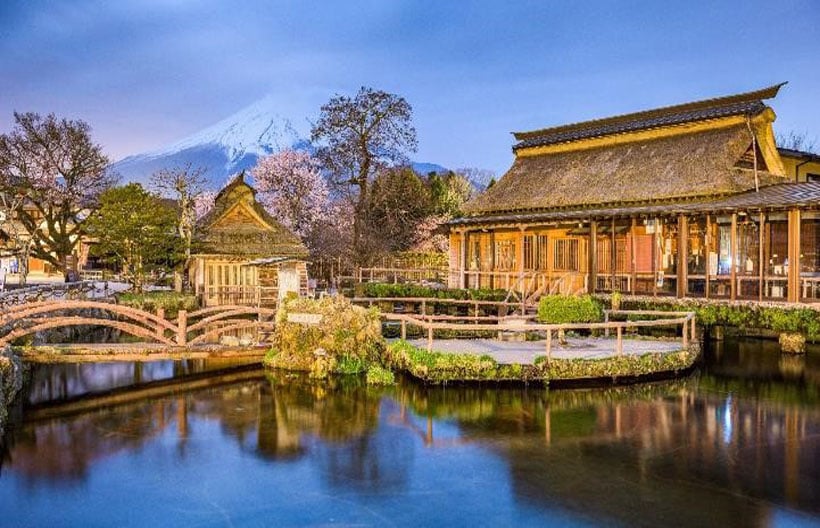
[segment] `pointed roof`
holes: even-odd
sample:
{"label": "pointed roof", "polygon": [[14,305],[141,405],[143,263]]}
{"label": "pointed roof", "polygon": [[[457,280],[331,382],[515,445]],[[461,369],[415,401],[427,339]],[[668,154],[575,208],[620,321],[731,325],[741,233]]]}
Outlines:
{"label": "pointed roof", "polygon": [[256,199],[257,191],[244,180],[245,175],[243,170],[217,194],[213,208],[198,222],[199,230],[197,254],[217,254],[258,258],[278,256],[303,257],[309,253],[298,237],[267,212]]}

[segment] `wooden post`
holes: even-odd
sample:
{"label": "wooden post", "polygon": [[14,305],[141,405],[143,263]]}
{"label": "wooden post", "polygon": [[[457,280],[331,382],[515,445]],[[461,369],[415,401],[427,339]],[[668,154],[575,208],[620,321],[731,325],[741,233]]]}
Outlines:
{"label": "wooden post", "polygon": [[764,295],[765,281],[765,271],[767,264],[765,254],[765,236],[764,232],[765,228],[765,214],[761,211],[759,214],[759,271],[758,269],[759,293],[758,299],[761,303]]}
{"label": "wooden post", "polygon": [[788,255],[789,261],[788,278],[787,282],[788,286],[788,293],[787,298],[788,302],[799,302],[801,294],[800,289],[800,249],[801,245],[800,234],[800,213],[799,209],[791,209],[788,213]]}
{"label": "wooden post", "polygon": [[730,246],[730,252],[729,252],[731,260],[730,271],[730,299],[735,300],[737,296],[737,269],[738,259],[737,248],[738,250],[737,241],[737,214],[736,212],[732,214],[731,221]]}
{"label": "wooden post", "polygon": [[177,345],[182,346],[187,345],[187,310],[179,310],[178,315],[177,323],[178,327],[177,336]]}
{"label": "wooden post", "polygon": [[681,327],[682,333],[682,347],[687,348],[689,343],[688,342],[688,338],[689,334],[688,329],[688,325],[686,321],[685,320]]}
{"label": "wooden post", "polygon": [[706,231],[704,234],[706,266],[705,269],[705,297],[707,300],[710,296],[710,271],[711,251],[712,247],[711,242],[711,215],[707,214],[706,219]]}
{"label": "wooden post", "polygon": [[594,293],[597,288],[597,221],[593,220],[590,223],[590,229],[588,255],[588,282],[587,293]]}
{"label": "wooden post", "polygon": [[[608,324],[609,322],[609,310],[604,310],[604,323]],[[608,325],[604,330],[605,336],[605,337],[609,337],[610,333],[610,329]]]}
{"label": "wooden post", "polygon": [[[164,329],[160,324],[156,324],[156,334],[158,338],[162,338],[164,335]],[[162,320],[166,319],[165,318],[165,311],[163,307],[158,307],[156,313],[157,317]]]}
{"label": "wooden post", "polygon": [[466,273],[467,267],[468,245],[468,234],[466,230],[462,232],[461,240],[460,263],[460,272],[459,287],[463,288],[467,288],[467,277]]}
{"label": "wooden post", "polygon": [[[611,220],[611,245],[610,249],[611,271],[611,290],[616,292],[616,286],[617,262],[617,254],[616,231],[616,223],[614,215]],[[617,291],[621,289],[619,284]]]}
{"label": "wooden post", "polygon": [[694,315],[691,319],[691,340],[694,341],[697,339],[696,328],[696,318]]}
{"label": "wooden post", "polygon": [[552,339],[552,330],[548,328],[547,332],[546,341],[546,353],[547,363],[548,365],[551,359]]}
{"label": "wooden post", "polygon": [[616,329],[617,332],[616,351],[617,356],[621,356],[623,351],[622,333],[623,327],[619,324]]}
{"label": "wooden post", "polygon": [[407,326],[406,321],[405,319],[401,319],[401,338],[402,340],[406,340],[407,334]]}
{"label": "wooden post", "polygon": [[631,276],[630,293],[634,295],[636,291],[637,274],[636,267],[636,242],[637,220],[634,216],[631,219],[630,236],[631,240],[630,241],[631,248],[630,249],[630,272]]}
{"label": "wooden post", "polygon": [[421,303],[421,315],[423,315],[423,316],[427,314],[426,307],[426,300],[422,300]]}
{"label": "wooden post", "polygon": [[681,298],[686,296],[688,289],[688,218],[681,214],[678,218],[678,240],[677,263],[677,297]]}
{"label": "wooden post", "polygon": [[428,353],[432,353],[433,343],[433,327],[431,323],[428,323],[428,332],[427,347]]}

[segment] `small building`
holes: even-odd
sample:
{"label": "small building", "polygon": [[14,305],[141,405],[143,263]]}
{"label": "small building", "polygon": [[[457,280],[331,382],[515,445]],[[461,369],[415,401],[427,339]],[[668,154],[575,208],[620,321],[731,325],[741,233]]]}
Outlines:
{"label": "small building", "polygon": [[450,287],[513,289],[532,299],[546,293],[623,292],[642,295],[807,302],[820,301],[820,185],[805,169],[818,158],[807,153],[777,151],[772,126],[776,113],[762,101],[774,98],[782,85],[751,92],[585,122],[514,134],[514,164],[495,185],[466,206],[466,216],[450,222]]}
{"label": "small building", "polygon": [[302,295],[307,289],[307,249],[296,235],[291,232],[268,213],[256,199],[256,190],[245,182],[243,172],[238,175],[216,196],[214,206],[199,222],[194,250],[188,272],[191,283],[203,306],[229,304],[252,305],[272,305],[291,291]]}

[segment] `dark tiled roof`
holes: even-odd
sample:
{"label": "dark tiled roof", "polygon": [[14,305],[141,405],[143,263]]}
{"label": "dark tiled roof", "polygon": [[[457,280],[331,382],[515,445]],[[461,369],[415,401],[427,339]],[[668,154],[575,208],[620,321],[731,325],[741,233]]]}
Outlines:
{"label": "dark tiled roof", "polygon": [[802,151],[788,148],[778,147],[778,152],[783,156],[809,161],[815,161],[820,162],[820,155],[812,152]]}
{"label": "dark tiled roof", "polygon": [[703,199],[687,201],[669,201],[665,203],[643,204],[603,205],[599,207],[556,210],[551,211],[545,210],[526,213],[504,214],[458,218],[450,222],[451,226],[528,223],[552,221],[573,221],[585,219],[619,216],[688,214],[716,212],[729,212],[739,210],[753,211],[782,209],[792,207],[820,207],[820,182],[792,183],[766,186],[757,191],[750,191],[716,199]]}
{"label": "dark tiled roof", "polygon": [[513,134],[519,142],[513,147],[514,151],[522,148],[547,145],[589,138],[667,126],[708,119],[712,119],[737,115],[755,115],[766,109],[761,100],[775,97],[783,83],[761,90],[656,109],[527,132],[517,132]]}

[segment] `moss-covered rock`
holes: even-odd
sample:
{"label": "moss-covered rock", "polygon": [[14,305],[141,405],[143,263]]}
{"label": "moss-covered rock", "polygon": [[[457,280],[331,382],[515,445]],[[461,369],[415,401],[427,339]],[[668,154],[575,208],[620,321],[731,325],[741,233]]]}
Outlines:
{"label": "moss-covered rock", "polygon": [[320,299],[289,299],[282,303],[276,317],[276,328],[273,339],[274,347],[264,360],[265,365],[270,367],[311,372],[312,377],[323,378],[331,374],[355,374],[365,372],[369,366],[380,363],[385,345],[381,332],[380,316],[378,309],[366,309],[352,305],[348,300],[339,295]]}

